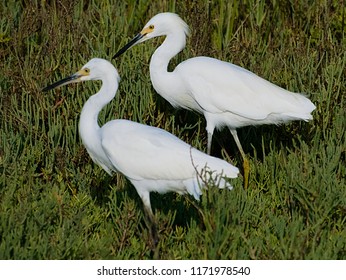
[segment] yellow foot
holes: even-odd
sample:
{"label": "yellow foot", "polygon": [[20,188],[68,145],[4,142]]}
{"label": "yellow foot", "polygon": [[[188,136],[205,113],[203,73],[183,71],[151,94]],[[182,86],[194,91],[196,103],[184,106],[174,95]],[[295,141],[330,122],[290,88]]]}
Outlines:
{"label": "yellow foot", "polygon": [[243,162],[243,170],[244,176],[243,174],[244,178],[244,189],[246,190],[248,186],[249,182],[249,177],[250,165],[248,159],[245,158]]}

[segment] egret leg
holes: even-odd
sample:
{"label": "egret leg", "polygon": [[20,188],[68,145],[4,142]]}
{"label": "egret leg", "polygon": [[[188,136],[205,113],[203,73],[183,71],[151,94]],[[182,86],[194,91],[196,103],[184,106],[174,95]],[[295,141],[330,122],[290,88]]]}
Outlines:
{"label": "egret leg", "polygon": [[230,131],[233,137],[240,152],[243,159],[243,163],[244,181],[244,189],[247,189],[249,181],[249,175],[250,167],[249,162],[242,147],[238,137],[237,132],[235,129],[230,129]]}
{"label": "egret leg", "polygon": [[208,140],[207,147],[207,152],[210,156],[211,152],[212,137],[212,133],[208,132],[207,137],[208,137],[207,142]]}
{"label": "egret leg", "polygon": [[152,211],[150,200],[150,193],[142,188],[138,186],[138,189],[134,183],[137,192],[141,198],[144,206],[145,218],[145,222],[149,230],[153,247],[154,248],[155,248],[158,242],[158,233],[155,219],[154,215]]}
{"label": "egret leg", "polygon": [[153,247],[155,248],[158,242],[158,234],[157,227],[156,223],[155,218],[151,209],[151,208],[148,209],[145,205],[144,209],[145,213],[145,220],[147,227],[148,227],[152,242]]}
{"label": "egret leg", "polygon": [[206,132],[207,130],[207,142],[208,140],[207,147],[207,152],[210,156],[211,152],[211,147],[213,134],[215,127],[215,126],[212,121],[208,120],[208,115],[205,115],[205,117],[207,121]]}

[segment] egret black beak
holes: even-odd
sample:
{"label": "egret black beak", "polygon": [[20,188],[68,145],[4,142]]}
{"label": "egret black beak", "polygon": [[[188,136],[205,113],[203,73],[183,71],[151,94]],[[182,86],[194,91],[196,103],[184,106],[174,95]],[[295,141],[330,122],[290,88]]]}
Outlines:
{"label": "egret black beak", "polygon": [[146,34],[145,34],[141,32],[142,33],[139,33],[128,43],[115,54],[112,58],[112,59],[116,59],[115,58],[120,56],[122,54],[128,49],[135,45],[139,40],[143,38]]}
{"label": "egret black beak", "polygon": [[42,89],[43,92],[45,92],[61,86],[66,85],[71,83],[75,83],[81,81],[79,80],[82,75],[77,72],[77,73],[74,74],[68,77],[54,83]]}

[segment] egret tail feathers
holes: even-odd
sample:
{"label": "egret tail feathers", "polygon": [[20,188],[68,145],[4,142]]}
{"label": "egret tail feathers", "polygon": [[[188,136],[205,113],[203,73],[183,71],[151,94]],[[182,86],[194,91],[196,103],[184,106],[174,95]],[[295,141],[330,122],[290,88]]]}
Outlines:
{"label": "egret tail feathers", "polygon": [[199,198],[202,193],[202,189],[211,186],[216,186],[221,189],[228,188],[230,191],[233,187],[229,179],[232,178],[237,178],[239,174],[239,169],[236,167],[221,159],[210,156],[206,157],[204,153],[202,158],[198,157],[198,155],[191,157],[194,167],[196,171],[196,177],[192,180],[188,180],[184,182],[187,192],[195,197],[195,199],[199,200]]}
{"label": "egret tail feathers", "polygon": [[313,119],[313,117],[311,113],[316,109],[316,107],[308,98],[301,94],[296,94],[292,95],[292,97],[295,102],[292,102],[292,106],[294,103],[294,106],[290,107],[288,105],[288,110],[284,113],[283,114],[288,120],[292,119],[293,120],[297,119],[300,120],[309,121]]}

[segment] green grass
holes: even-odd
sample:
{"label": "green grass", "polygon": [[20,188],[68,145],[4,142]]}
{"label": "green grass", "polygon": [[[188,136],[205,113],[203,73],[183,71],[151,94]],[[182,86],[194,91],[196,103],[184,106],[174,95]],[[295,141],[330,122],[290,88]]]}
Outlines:
{"label": "green grass", "polygon": [[[149,244],[149,234],[144,222],[141,201],[131,184],[121,175],[110,177],[88,157],[78,135],[78,117],[84,102],[101,84],[92,82],[68,86],[46,94],[41,91],[43,87],[76,71],[92,57],[111,58],[116,51],[138,32],[150,17],[161,11],[175,11],[187,21],[192,31],[185,50],[172,61],[172,68],[182,60],[195,55],[208,55],[238,64],[289,90],[306,93],[316,105],[313,121],[308,123],[294,122],[284,126],[248,127],[238,130],[244,149],[249,156],[251,168],[249,190],[243,190],[241,178],[234,181],[235,188],[232,192],[211,187],[199,203],[175,194],[152,194],[152,203],[159,225],[160,237],[158,257],[164,259],[346,259],[346,164],[345,109],[346,75],[345,5],[339,1],[269,1],[232,1],[228,5],[223,1],[35,1],[2,1],[0,8],[0,259],[149,259],[153,257]],[[203,117],[188,111],[176,111],[154,91],[150,82],[148,66],[151,54],[161,41],[157,39],[135,47],[113,62],[119,70],[122,79],[117,97],[101,114],[100,123],[116,118],[130,119],[165,129],[205,152],[207,139]],[[241,158],[230,134],[225,130],[214,134],[213,153],[241,166]]]}

